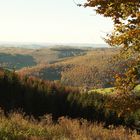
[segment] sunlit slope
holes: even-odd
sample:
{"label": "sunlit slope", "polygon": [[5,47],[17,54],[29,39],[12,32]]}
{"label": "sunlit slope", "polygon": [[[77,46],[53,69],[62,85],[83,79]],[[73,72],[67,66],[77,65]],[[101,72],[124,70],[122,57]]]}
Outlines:
{"label": "sunlit slope", "polygon": [[[107,95],[112,94],[114,94],[116,90],[116,88],[115,87],[111,87],[109,88],[103,88],[90,90],[89,89],[88,93],[95,93],[96,92],[102,94],[109,94]],[[140,85],[139,85],[134,88],[134,92],[135,94],[140,96]]]}
{"label": "sunlit slope", "polygon": [[108,64],[109,58],[110,58],[116,54],[118,52],[114,49],[100,48],[97,49],[88,50],[87,49],[86,54],[78,56],[78,55],[71,57],[66,58],[68,59],[62,59],[57,62],[58,61],[53,62],[53,64],[42,64],[35,66],[31,68],[25,68],[20,70],[19,72],[25,75],[31,75],[36,76],[42,79],[49,80],[60,80],[63,84],[68,85],[81,87],[85,86],[92,87],[96,85],[99,87],[101,87],[103,83],[100,82],[106,79],[103,77],[104,73],[104,71],[108,68]]}

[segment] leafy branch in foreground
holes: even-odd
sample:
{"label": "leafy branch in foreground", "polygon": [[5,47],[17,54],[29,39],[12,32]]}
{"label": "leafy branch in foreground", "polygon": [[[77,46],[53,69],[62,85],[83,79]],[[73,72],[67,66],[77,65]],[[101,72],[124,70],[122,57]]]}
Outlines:
{"label": "leafy branch in foreground", "polygon": [[[117,46],[121,47],[121,51],[120,55],[125,55],[125,57],[130,58],[134,57],[136,61],[137,62],[132,64],[134,65],[131,65],[130,69],[127,70],[124,77],[121,77],[120,84],[121,85],[125,84],[125,88],[130,90],[132,91],[134,86],[131,85],[136,85],[138,79],[136,75],[138,71],[139,68],[138,65],[140,61],[139,57],[140,47],[140,1],[138,0],[112,0],[87,0],[87,1],[84,6],[87,7],[94,7],[95,11],[99,14],[103,15],[105,17],[109,17],[113,20],[114,24],[114,29],[112,33],[107,35],[106,42],[112,46]],[[125,91],[127,92],[129,90]]]}
{"label": "leafy branch in foreground", "polygon": [[[140,1],[138,0],[88,0],[87,1],[84,6],[87,7],[91,7],[95,9],[96,13],[105,16],[103,17],[108,17],[112,19],[114,23],[114,29],[111,34],[107,34],[107,38],[104,40],[110,45],[116,47],[116,46],[121,48],[121,51],[118,58],[128,59],[132,59],[131,63],[130,64],[123,74],[119,75],[120,74],[116,75],[116,82],[115,82],[118,93],[122,93],[116,96],[118,96],[119,97],[114,99],[115,104],[116,105],[117,103],[117,105],[116,109],[120,110],[118,114],[118,116],[120,116],[126,113],[126,110],[130,112],[135,108],[136,110],[140,108],[140,105],[132,107],[133,103],[134,97],[132,99],[132,96],[133,90],[140,80],[139,78],[140,68]],[[121,103],[120,101],[118,98],[121,98]],[[133,100],[131,102],[131,104],[129,100]],[[125,108],[128,107],[129,105],[129,108]]]}

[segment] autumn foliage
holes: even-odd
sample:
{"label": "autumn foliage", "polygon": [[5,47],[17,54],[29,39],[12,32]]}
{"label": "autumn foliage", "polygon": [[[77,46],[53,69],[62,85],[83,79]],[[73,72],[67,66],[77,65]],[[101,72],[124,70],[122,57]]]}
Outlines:
{"label": "autumn foliage", "polygon": [[[135,122],[139,119],[139,96],[134,99],[133,97],[133,102],[127,100],[127,103],[129,103],[129,106],[124,105],[123,112],[127,113],[119,115],[120,113],[120,108],[117,108],[118,104],[125,102],[119,97],[119,103],[117,99],[114,103],[115,93],[114,96],[101,94],[95,92],[91,93],[81,93],[75,88],[65,87],[58,83],[51,82],[45,81],[32,77],[25,77],[18,75],[13,72],[5,71],[0,77],[0,105],[4,110],[6,114],[12,110],[21,110],[27,114],[35,116],[37,118],[47,113],[52,115],[53,119],[56,120],[62,116],[68,116],[72,118],[84,118],[91,121],[104,122],[106,127],[111,124],[117,125],[121,124],[126,125],[132,128],[140,125]],[[130,109],[129,112],[125,110]]]}

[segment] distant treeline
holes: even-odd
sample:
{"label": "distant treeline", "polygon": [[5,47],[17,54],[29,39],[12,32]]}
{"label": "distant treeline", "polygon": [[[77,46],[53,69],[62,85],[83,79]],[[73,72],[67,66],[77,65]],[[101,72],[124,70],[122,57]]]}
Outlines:
{"label": "distant treeline", "polygon": [[[108,96],[96,93],[90,93],[92,94],[84,93],[80,93],[77,89],[66,87],[63,86],[58,83],[51,82],[45,81],[31,77],[23,77],[14,73],[14,72],[5,71],[1,70],[0,73],[0,106],[5,110],[5,114],[10,111],[20,109],[24,112],[29,115],[33,115],[37,117],[41,116],[47,113],[48,114],[52,114],[53,117],[56,121],[58,117],[62,116],[66,116],[74,118],[83,118],[87,119],[91,121],[104,122],[107,126],[110,124],[116,124],[114,125],[123,124],[129,126],[135,125],[136,121],[139,120],[140,114],[138,109],[136,110],[132,110],[133,114],[129,113],[125,116],[118,116],[118,114],[113,105],[112,108],[108,108],[107,105],[114,102],[110,95]],[[133,103],[133,105],[138,106],[137,102],[135,102],[135,100],[139,101],[139,99],[135,99]]]}

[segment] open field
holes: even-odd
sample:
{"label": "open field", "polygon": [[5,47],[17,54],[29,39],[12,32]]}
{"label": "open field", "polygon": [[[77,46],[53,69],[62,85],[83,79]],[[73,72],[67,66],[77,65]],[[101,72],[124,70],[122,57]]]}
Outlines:
{"label": "open field", "polygon": [[113,93],[115,90],[115,88],[113,87],[109,88],[107,88],[95,89],[88,91],[90,93],[95,92],[103,94],[113,94]]}
{"label": "open field", "polygon": [[[103,94],[111,94],[115,93],[115,87],[110,87],[112,88],[105,88],[95,89],[88,91],[90,93],[95,92]],[[137,95],[137,92],[139,95],[140,89],[140,85],[139,85],[135,87],[134,91]]]}

